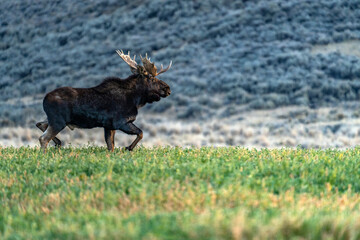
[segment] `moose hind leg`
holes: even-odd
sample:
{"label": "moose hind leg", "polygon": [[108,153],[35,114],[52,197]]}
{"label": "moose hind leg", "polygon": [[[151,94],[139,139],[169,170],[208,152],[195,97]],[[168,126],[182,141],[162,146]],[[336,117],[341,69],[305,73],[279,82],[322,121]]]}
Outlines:
{"label": "moose hind leg", "polygon": [[62,128],[58,130],[52,127],[53,126],[48,126],[48,127],[41,137],[39,139],[41,146],[41,150],[42,148],[45,153],[46,151],[47,146],[49,142],[49,141],[53,139],[63,128]]}
{"label": "moose hind leg", "polygon": [[[35,125],[43,132],[45,132],[48,127],[48,122],[46,121],[41,121],[43,122],[39,122]],[[62,143],[57,137],[55,137],[52,139],[54,142],[56,147],[61,147]]]}
{"label": "moose hind leg", "polygon": [[114,142],[115,130],[104,129],[105,140],[107,145],[108,150],[113,152],[114,150]]}
{"label": "moose hind leg", "polygon": [[133,149],[137,144],[143,137],[143,133],[142,130],[137,127],[132,123],[128,123],[123,126],[119,129],[128,134],[134,135],[137,135],[136,139],[134,140],[130,146],[126,147],[127,150],[132,151]]}

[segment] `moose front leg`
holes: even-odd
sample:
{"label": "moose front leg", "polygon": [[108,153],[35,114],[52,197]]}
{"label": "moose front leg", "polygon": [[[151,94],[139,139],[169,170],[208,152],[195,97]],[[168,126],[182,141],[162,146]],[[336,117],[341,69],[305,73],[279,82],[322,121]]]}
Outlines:
{"label": "moose front leg", "polygon": [[107,145],[108,150],[113,152],[114,150],[114,140],[115,130],[104,129],[105,140]]}
{"label": "moose front leg", "polygon": [[143,138],[143,134],[142,130],[137,127],[132,123],[128,123],[124,125],[119,129],[128,134],[134,135],[137,135],[136,139],[134,140],[130,146],[126,147],[127,150],[132,151],[133,149],[139,141]]}

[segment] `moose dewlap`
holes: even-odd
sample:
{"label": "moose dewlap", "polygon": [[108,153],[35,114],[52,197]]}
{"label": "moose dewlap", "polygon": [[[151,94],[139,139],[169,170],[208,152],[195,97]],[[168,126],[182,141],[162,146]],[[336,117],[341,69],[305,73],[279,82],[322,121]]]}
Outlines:
{"label": "moose dewlap", "polygon": [[56,146],[61,146],[61,141],[55,136],[67,126],[71,129],[78,128],[86,128],[103,127],[107,147],[110,151],[114,151],[114,140],[115,130],[120,130],[128,134],[137,136],[135,140],[126,149],[131,151],[142,138],[143,134],[141,129],[134,125],[134,122],[138,113],[138,109],[148,103],[152,103],[170,95],[171,91],[169,86],[156,76],[169,70],[171,66],[171,61],[167,68],[163,69],[162,64],[159,72],[155,65],[147,56],[141,59],[143,65],[138,65],[134,58],[130,58],[130,51],[126,56],[123,51],[115,50],[118,54],[130,67],[132,75],[125,79],[121,79],[117,77],[109,77],[103,80],[103,82],[96,86],[91,88],[83,88],[61,87],[47,93],[43,101],[43,107],[48,119],[37,123],[36,126],[45,133],[39,138],[42,149],[45,151],[49,141],[53,140]]}

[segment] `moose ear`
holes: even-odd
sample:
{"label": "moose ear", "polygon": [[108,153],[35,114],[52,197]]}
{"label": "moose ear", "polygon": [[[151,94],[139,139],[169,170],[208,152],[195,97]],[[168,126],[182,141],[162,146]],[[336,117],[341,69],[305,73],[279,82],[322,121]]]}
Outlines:
{"label": "moose ear", "polygon": [[137,68],[137,72],[135,73],[145,76],[149,75],[148,74],[147,70],[142,66],[138,65]]}

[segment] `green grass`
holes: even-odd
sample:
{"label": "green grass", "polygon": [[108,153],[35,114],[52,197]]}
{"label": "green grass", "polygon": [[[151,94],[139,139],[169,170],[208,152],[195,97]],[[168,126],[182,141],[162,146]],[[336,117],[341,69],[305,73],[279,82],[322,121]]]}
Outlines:
{"label": "green grass", "polygon": [[45,155],[38,148],[0,148],[0,239],[202,239],[360,239],[360,148],[345,150],[314,150],[294,149],[261,150],[238,148],[195,148],[191,149],[173,148],[137,148],[132,152],[125,152],[117,148],[114,153],[110,153],[103,148],[91,147],[87,148],[65,148],[60,150],[50,149]]}

